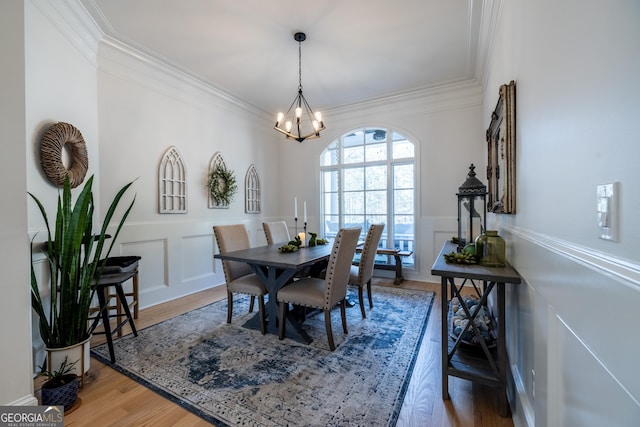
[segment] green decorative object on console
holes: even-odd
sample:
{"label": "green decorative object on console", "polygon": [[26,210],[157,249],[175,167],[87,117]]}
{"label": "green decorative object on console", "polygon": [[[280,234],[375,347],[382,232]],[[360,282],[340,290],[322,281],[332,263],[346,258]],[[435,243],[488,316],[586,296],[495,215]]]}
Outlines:
{"label": "green decorative object on console", "polygon": [[505,242],[503,238],[499,236],[497,230],[485,230],[484,233],[477,237],[475,243],[475,252],[480,264],[481,265],[489,267],[505,267]]}

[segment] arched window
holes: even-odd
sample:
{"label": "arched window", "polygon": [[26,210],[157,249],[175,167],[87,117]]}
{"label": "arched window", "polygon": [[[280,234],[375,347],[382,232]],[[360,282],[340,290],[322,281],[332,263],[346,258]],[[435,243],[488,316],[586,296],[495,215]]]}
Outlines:
{"label": "arched window", "polygon": [[159,213],[187,213],[187,196],[186,171],[182,157],[175,147],[171,146],[164,152],[159,168],[158,186],[159,188]]}
{"label": "arched window", "polygon": [[[361,226],[364,236],[370,224],[382,222],[386,225],[379,246],[413,251],[415,238],[415,202],[416,198],[415,177],[415,144],[396,131],[384,128],[364,128],[354,130],[331,142],[321,154],[320,162],[322,194],[321,209],[323,233],[325,237],[334,237],[340,227]],[[414,265],[415,260],[413,255],[402,260],[404,264]]]}
{"label": "arched window", "polygon": [[245,213],[261,213],[261,190],[259,177],[255,165],[252,164],[247,171],[245,178]]}

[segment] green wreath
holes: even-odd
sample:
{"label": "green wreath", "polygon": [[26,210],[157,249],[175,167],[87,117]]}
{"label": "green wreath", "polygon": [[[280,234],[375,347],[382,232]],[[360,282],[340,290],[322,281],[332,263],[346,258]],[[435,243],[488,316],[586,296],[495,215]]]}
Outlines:
{"label": "green wreath", "polygon": [[233,199],[233,197],[237,190],[237,186],[236,179],[232,171],[227,170],[223,165],[218,164],[209,175],[208,186],[212,199],[216,205],[228,205]]}

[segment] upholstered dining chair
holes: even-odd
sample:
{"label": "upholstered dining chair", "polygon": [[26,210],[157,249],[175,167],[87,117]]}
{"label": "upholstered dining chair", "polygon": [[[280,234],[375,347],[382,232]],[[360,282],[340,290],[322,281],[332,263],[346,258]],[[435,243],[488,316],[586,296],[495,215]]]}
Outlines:
{"label": "upholstered dining chair", "polygon": [[[227,323],[231,323],[233,306],[233,293],[247,294],[251,296],[250,303],[249,312],[253,312],[255,298],[258,297],[260,324],[262,334],[266,334],[265,316],[264,297],[267,292],[264,285],[251,269],[248,264],[234,261],[223,260],[222,262],[226,283],[228,304],[227,319]],[[223,253],[250,248],[249,236],[246,228],[244,224],[229,225],[213,226],[213,230],[220,253]]]}
{"label": "upholstered dining chair", "polygon": [[[335,238],[324,279],[309,277],[301,279],[279,290],[277,294],[277,300],[279,304],[279,318],[284,319],[289,304],[319,309],[324,311],[325,327],[330,350],[335,350],[335,346],[332,332],[331,319],[331,309],[340,303],[342,323],[344,334],[348,333],[346,320],[345,299],[351,264],[353,259],[361,228],[341,228]],[[285,331],[285,321],[279,321],[279,339],[283,340]]]}
{"label": "upholstered dining chair", "polygon": [[384,229],[385,223],[373,224],[369,227],[362,249],[360,260],[358,266],[351,266],[349,284],[358,287],[358,292],[359,302],[361,310],[362,318],[366,318],[363,295],[363,290],[366,285],[368,295],[369,307],[373,308],[371,281],[373,275],[374,263],[379,242]]}
{"label": "upholstered dining chair", "polygon": [[264,222],[263,227],[267,243],[268,245],[279,243],[286,243],[291,240],[287,225],[285,221],[278,221],[274,222]]}

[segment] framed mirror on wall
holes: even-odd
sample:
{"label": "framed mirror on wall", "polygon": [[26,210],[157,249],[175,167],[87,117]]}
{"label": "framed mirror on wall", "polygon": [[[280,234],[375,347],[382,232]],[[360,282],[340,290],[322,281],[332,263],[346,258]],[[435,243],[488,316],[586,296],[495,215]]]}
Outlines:
{"label": "framed mirror on wall", "polygon": [[488,148],[488,156],[487,177],[488,183],[487,210],[494,213],[511,214],[516,214],[515,162],[515,81],[500,86],[498,102],[491,116],[491,122],[486,132]]}

